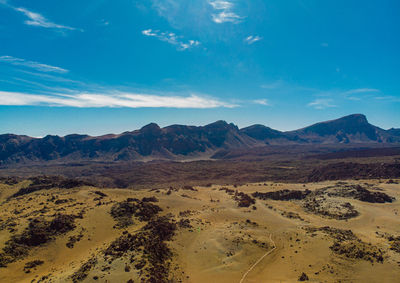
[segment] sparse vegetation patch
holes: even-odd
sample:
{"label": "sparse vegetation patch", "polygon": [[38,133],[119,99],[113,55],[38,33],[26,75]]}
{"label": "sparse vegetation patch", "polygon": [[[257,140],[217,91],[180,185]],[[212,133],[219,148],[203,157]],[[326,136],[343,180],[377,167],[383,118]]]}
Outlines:
{"label": "sparse vegetation patch", "polygon": [[116,228],[123,228],[132,225],[133,221],[132,216],[138,217],[139,221],[147,221],[157,214],[163,210],[158,206],[153,204],[147,201],[141,201],[135,198],[128,198],[127,200],[114,204],[111,209],[111,215],[117,222]]}
{"label": "sparse vegetation patch", "polygon": [[48,221],[43,218],[36,218],[31,220],[27,228],[20,234],[11,236],[11,239],[6,242],[2,252],[0,254],[0,267],[5,267],[9,264],[28,255],[29,251],[32,247],[38,246],[46,243],[54,239],[57,235],[64,234],[76,228],[74,221],[76,217],[71,215],[58,214],[50,221]]}
{"label": "sparse vegetation patch", "polygon": [[32,193],[41,190],[48,190],[54,188],[70,189],[72,188],[84,186],[91,186],[92,184],[85,181],[74,179],[70,179],[59,176],[41,176],[35,177],[30,178],[31,184],[27,187],[22,188],[10,197],[12,198]]}
{"label": "sparse vegetation patch", "polygon": [[318,228],[312,227],[307,227],[306,230],[310,233],[314,233],[318,231],[321,231],[330,236],[334,241],[333,245],[329,247],[333,252],[344,257],[354,259],[360,259],[372,262],[384,262],[384,252],[380,249],[372,244],[363,242],[350,230],[346,230],[334,228],[327,226]]}
{"label": "sparse vegetation patch", "polygon": [[138,233],[134,234],[126,233],[111,243],[109,247],[105,250],[104,254],[112,260],[122,257],[128,253],[132,253],[132,257],[141,254],[142,256],[141,261],[135,264],[136,269],[144,269],[150,277],[145,280],[148,282],[168,282],[169,270],[169,262],[168,262],[172,255],[171,251],[165,242],[171,240],[177,228],[177,224],[168,217],[164,216],[165,217],[156,217],[150,220]]}
{"label": "sparse vegetation patch", "polygon": [[263,193],[259,192],[256,192],[252,194],[253,197],[264,200],[270,199],[275,200],[289,201],[290,200],[301,200],[307,197],[311,192],[310,190],[300,191],[302,190],[290,190],[284,189],[286,190],[282,190],[276,191]]}

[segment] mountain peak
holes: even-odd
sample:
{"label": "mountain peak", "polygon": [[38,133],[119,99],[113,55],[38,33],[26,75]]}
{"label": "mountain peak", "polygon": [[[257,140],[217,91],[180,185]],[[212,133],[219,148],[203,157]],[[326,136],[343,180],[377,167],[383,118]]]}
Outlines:
{"label": "mountain peak", "polygon": [[225,126],[229,124],[224,120],[218,120],[218,121],[211,123],[207,125],[206,124],[206,128],[208,126]]}
{"label": "mountain peak", "polygon": [[365,115],[361,114],[353,114],[333,120],[317,123],[308,127],[292,132],[296,134],[308,136],[328,137],[329,136],[333,137],[340,142],[340,141],[344,140],[349,141],[352,139],[360,141],[378,141],[379,139],[377,132],[378,128],[370,124],[369,123]]}
{"label": "mountain peak", "polygon": [[155,123],[150,123],[144,126],[140,129],[141,131],[149,129],[160,129],[159,125]]}
{"label": "mountain peak", "polygon": [[[352,115],[345,116],[341,118],[337,119],[338,120],[343,120],[349,122],[357,123],[362,124],[368,124],[368,121],[365,115],[363,114],[350,114]],[[335,121],[334,119],[333,121]]]}
{"label": "mountain peak", "polygon": [[234,124],[232,123],[228,124],[226,121],[222,120],[219,120],[215,122],[204,126],[204,128],[218,130],[233,130],[238,131],[238,127]]}
{"label": "mountain peak", "polygon": [[283,137],[283,133],[279,131],[260,124],[256,124],[245,128],[242,128],[240,131],[251,137],[256,139],[259,140],[271,139]]}
{"label": "mountain peak", "polygon": [[150,124],[143,126],[140,130],[141,133],[148,135],[148,134],[152,135],[156,135],[160,134],[161,130],[161,129],[158,124],[154,123],[150,123]]}

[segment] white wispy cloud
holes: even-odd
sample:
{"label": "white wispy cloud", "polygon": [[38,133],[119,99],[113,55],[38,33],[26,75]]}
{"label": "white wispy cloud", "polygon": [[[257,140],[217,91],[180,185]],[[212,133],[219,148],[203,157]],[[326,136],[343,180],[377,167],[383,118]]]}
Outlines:
{"label": "white wispy cloud", "polygon": [[312,107],[319,110],[328,108],[337,107],[337,106],[333,104],[333,100],[331,99],[315,99],[315,100],[307,104],[310,107]]}
{"label": "white wispy cloud", "polygon": [[110,24],[110,22],[108,20],[102,19],[100,22],[101,25],[105,26],[109,26]]}
{"label": "white wispy cloud", "polygon": [[347,100],[356,101],[360,101],[363,100],[359,97],[355,96],[347,96],[345,97]]}
{"label": "white wispy cloud", "polygon": [[358,89],[354,89],[346,91],[345,94],[352,94],[365,93],[376,92],[380,92],[380,90],[379,89],[365,88],[360,88]]}
{"label": "white wispy cloud", "polygon": [[342,95],[343,95],[345,99],[355,101],[360,101],[364,99],[367,93],[367,95],[369,95],[374,93],[378,93],[382,92],[378,89],[368,88],[359,88],[357,89],[353,89],[343,92]]}
{"label": "white wispy cloud", "polygon": [[353,89],[346,91],[342,93],[345,99],[355,101],[360,101],[373,99],[377,101],[384,102],[391,102],[395,103],[400,102],[400,97],[398,96],[388,95],[384,93],[379,89],[371,88],[359,88],[357,89]]}
{"label": "white wispy cloud", "polygon": [[105,107],[112,108],[193,108],[202,109],[223,107],[228,108],[233,108],[239,106],[234,104],[223,102],[215,98],[209,97],[205,97],[193,94],[186,96],[170,96],[130,93],[120,92],[109,94],[88,93],[68,94],[57,94],[51,95],[33,94],[17,92],[8,92],[0,91],[0,105],[8,105],[21,106],[25,105],[38,106],[48,106],[88,108],[101,108]]}
{"label": "white wispy cloud", "polygon": [[274,89],[286,87],[287,89],[287,87],[284,82],[285,81],[279,80],[276,81],[262,84],[260,87],[264,89]]}
{"label": "white wispy cloud", "polygon": [[72,94],[77,92],[73,89],[70,82],[66,81],[64,82],[60,82],[61,85],[61,83],[68,84],[68,86],[56,85],[54,85],[54,79],[53,81],[49,80],[45,81],[44,80],[38,81],[34,79],[30,79],[28,78],[26,79],[18,77],[13,77],[5,81],[7,84],[11,84],[16,85],[19,87],[23,87],[24,89],[29,88],[27,89],[32,89],[32,88],[40,91],[40,93],[47,93],[51,94],[56,93],[70,93]]}
{"label": "white wispy cloud", "polygon": [[23,14],[29,19],[25,21],[25,24],[33,26],[36,26],[46,28],[64,29],[67,30],[76,30],[76,28],[71,27],[54,23],[47,19],[43,16],[41,14],[30,11],[28,9],[24,8],[20,7],[22,8],[15,8],[13,9]]}
{"label": "white wispy cloud", "polygon": [[10,56],[0,56],[0,62],[10,64],[16,66],[21,66],[37,70],[43,72],[62,73],[60,74],[69,72],[68,70],[58,67],[40,63],[39,62],[31,61],[23,59]]}
{"label": "white wispy cloud", "polygon": [[209,1],[210,5],[215,9],[220,10],[227,10],[232,8],[234,4],[228,1],[220,0],[215,0],[213,1]]}
{"label": "white wispy cloud", "polygon": [[20,74],[24,75],[28,75],[26,76],[34,78],[41,80],[47,81],[64,83],[75,84],[82,84],[82,82],[81,82],[67,78],[64,77],[64,76],[56,74],[55,75],[43,72],[38,72],[27,70],[20,69],[22,70],[17,70]]}
{"label": "white wispy cloud", "polygon": [[213,14],[212,17],[214,22],[219,24],[228,22],[237,23],[240,21],[241,17],[236,14],[232,12],[226,12],[224,11],[217,14]]}
{"label": "white wispy cloud", "polygon": [[212,19],[215,23],[219,24],[228,22],[235,23],[239,23],[242,19],[242,17],[237,14],[233,11],[234,5],[232,2],[224,0],[209,0],[208,3],[212,6],[216,13],[212,14]]}
{"label": "white wispy cloud", "polygon": [[253,100],[253,103],[262,105],[266,106],[270,106],[270,105],[267,99],[260,99],[256,100]]}
{"label": "white wispy cloud", "polygon": [[26,8],[22,7],[17,7],[10,4],[5,0],[1,0],[0,3],[1,4],[22,14],[28,19],[23,22],[27,25],[39,27],[55,29],[64,30],[76,30],[76,28],[64,25],[57,24],[47,19],[47,18],[40,14],[36,12],[31,11]]}
{"label": "white wispy cloud", "polygon": [[162,32],[158,30],[147,29],[142,31],[142,34],[146,36],[153,37],[154,37],[162,41],[164,41],[176,46],[177,46],[178,50],[183,51],[191,48],[200,45],[200,42],[196,40],[192,40],[184,41],[182,36],[179,36],[172,32]]}
{"label": "white wispy cloud", "polygon": [[262,37],[261,37],[257,35],[255,36],[251,35],[246,38],[245,39],[246,42],[250,45],[258,41],[262,40]]}
{"label": "white wispy cloud", "polygon": [[397,96],[387,95],[383,95],[381,96],[377,96],[373,97],[375,100],[387,102],[400,102],[400,96],[396,97]]}

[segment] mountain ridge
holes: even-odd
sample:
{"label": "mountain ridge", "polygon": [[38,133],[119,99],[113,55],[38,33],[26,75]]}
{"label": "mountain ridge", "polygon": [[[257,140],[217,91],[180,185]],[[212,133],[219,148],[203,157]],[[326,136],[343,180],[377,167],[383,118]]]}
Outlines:
{"label": "mountain ridge", "polygon": [[163,159],[174,160],[196,158],[209,158],[218,151],[224,150],[247,149],[271,145],[332,144],[400,144],[400,138],[399,129],[384,130],[369,123],[365,115],[359,114],[352,114],[341,118],[317,123],[297,130],[283,132],[258,124],[240,129],[235,125],[222,120],[203,126],[172,125],[162,128],[155,123],[150,123],[137,130],[129,131],[119,134],[111,134],[99,136],[72,134],[61,137],[56,135],[48,135],[42,138],[35,138],[24,135],[6,134],[0,136],[0,164],[9,164],[52,161],[57,160],[64,162],[75,161],[107,161]]}

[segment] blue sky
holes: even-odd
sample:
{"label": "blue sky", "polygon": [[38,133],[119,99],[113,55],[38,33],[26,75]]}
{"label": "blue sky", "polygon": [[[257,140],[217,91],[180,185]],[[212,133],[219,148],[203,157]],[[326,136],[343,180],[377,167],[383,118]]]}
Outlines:
{"label": "blue sky", "polygon": [[0,133],[13,133],[40,136],[51,134],[87,133],[95,135],[133,130],[153,121],[163,126],[171,124],[185,124],[202,125],[221,119],[243,126],[259,123],[281,130],[292,130],[323,120],[327,120],[354,113],[364,113],[370,122],[384,128],[400,127],[400,35],[400,1],[308,0],[99,0],[82,1],[74,0],[38,0],[34,1],[0,0]]}

